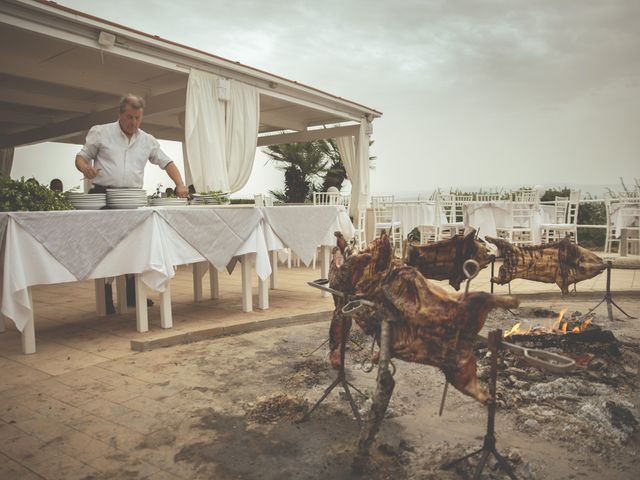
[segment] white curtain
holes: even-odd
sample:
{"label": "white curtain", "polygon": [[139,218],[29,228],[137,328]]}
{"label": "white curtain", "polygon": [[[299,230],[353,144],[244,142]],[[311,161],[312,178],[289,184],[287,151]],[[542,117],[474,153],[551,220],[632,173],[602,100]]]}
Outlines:
{"label": "white curtain", "polygon": [[347,173],[349,179],[352,185],[350,208],[349,214],[356,219],[360,208],[365,208],[369,198],[370,192],[369,161],[369,145],[368,124],[367,120],[363,118],[360,125],[357,137],[337,137],[337,146]]}
{"label": "white curtain", "polygon": [[9,147],[11,148],[0,149],[0,174],[6,176],[10,176],[14,155],[14,147]]}
{"label": "white curtain", "polygon": [[225,147],[225,103],[219,99],[217,84],[217,76],[204,72],[192,69],[189,76],[187,91],[185,121],[185,139],[187,154],[185,161],[185,170],[188,170],[191,181],[198,192],[216,190],[229,193],[229,180],[227,169]]}
{"label": "white curtain", "polygon": [[227,111],[226,132],[226,164],[228,176],[229,192],[235,192],[244,187],[248,181],[251,173],[256,153],[260,111],[259,110],[259,94],[256,88],[231,79],[230,86],[230,98]]}

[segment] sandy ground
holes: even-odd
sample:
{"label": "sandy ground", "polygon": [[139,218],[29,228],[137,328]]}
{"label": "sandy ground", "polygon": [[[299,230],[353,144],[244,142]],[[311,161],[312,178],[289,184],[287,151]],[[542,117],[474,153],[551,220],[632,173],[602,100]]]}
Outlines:
{"label": "sandy ground", "polygon": [[[477,456],[446,472],[440,465],[482,447],[486,424],[486,408],[450,387],[443,416],[437,415],[445,379],[437,368],[396,361],[396,386],[387,414],[372,451],[371,468],[359,478],[350,469],[360,431],[343,393],[335,389],[305,423],[294,422],[319,397],[335,376],[329,366],[327,345],[315,350],[328,336],[329,314],[324,322],[272,329],[128,355],[55,378],[55,385],[66,384],[62,410],[52,413],[52,404],[38,404],[40,393],[28,388],[19,396],[2,398],[0,437],[5,455],[0,478],[159,479],[452,479],[471,478]],[[640,320],[608,321],[603,304],[597,311],[595,322],[612,331],[623,344],[621,355],[574,374],[558,375],[532,369],[511,358],[500,374],[496,427],[497,447],[521,479],[636,479],[640,471],[639,436]],[[528,317],[534,309],[586,311],[597,303],[602,295],[582,295],[578,298],[542,294],[525,298],[517,314]],[[366,374],[361,367],[368,351],[351,343],[347,357],[348,380],[369,397],[375,389],[376,370]],[[80,466],[59,469],[60,476],[41,474],[56,457],[34,456],[59,443],[82,461]],[[614,299],[629,313],[640,318],[640,295],[617,294]],[[490,317],[484,330],[509,327],[517,316],[498,311]],[[507,478],[491,459],[481,478]],[[79,431],[101,442],[93,448],[76,440]],[[119,435],[108,429],[104,418],[130,428]],[[55,430],[56,421],[62,416],[75,437]],[[370,406],[366,396],[354,395],[363,415]],[[31,430],[40,442],[31,446],[19,433]],[[479,349],[481,379],[486,377],[486,359]],[[37,421],[20,413],[27,409],[40,412]],[[361,343],[369,340],[354,329],[355,339]],[[21,470],[7,459],[20,459]],[[97,401],[110,398],[109,408]]]}

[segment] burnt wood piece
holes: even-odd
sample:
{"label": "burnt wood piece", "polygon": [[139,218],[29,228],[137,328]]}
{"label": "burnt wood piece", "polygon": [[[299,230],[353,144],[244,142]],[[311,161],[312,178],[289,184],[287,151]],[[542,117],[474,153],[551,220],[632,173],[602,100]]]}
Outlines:
{"label": "burnt wood piece", "polygon": [[466,260],[472,259],[478,262],[480,269],[485,268],[491,261],[492,257],[485,245],[474,238],[477,231],[473,230],[466,235],[457,235],[449,239],[439,241],[424,245],[409,244],[405,256],[405,264],[416,267],[425,278],[439,280],[449,280],[449,284],[458,291],[461,284],[466,278],[463,271],[463,265]]}
{"label": "burnt wood piece", "polygon": [[[364,297],[375,303],[375,308],[368,307],[352,316],[364,332],[379,340],[382,319],[393,318],[391,337],[391,357],[440,367],[449,382],[461,392],[483,402],[487,401],[487,393],[476,381],[476,360],[473,350],[473,343],[489,312],[496,307],[513,308],[519,304],[515,297],[497,296],[482,292],[474,292],[464,296],[448,293],[443,289],[429,282],[415,267],[403,265],[393,254],[388,237],[384,234],[361,253],[345,258],[338,254],[339,248],[335,249],[329,276],[334,280],[330,287]],[[337,335],[339,327],[347,328],[346,323],[335,320],[343,314],[339,313],[334,318],[330,332],[331,358],[334,367],[342,336]]]}
{"label": "burnt wood piece", "polygon": [[486,240],[498,247],[500,255],[504,260],[497,277],[492,277],[492,282],[502,285],[510,282],[514,279],[518,278],[547,283],[556,283],[564,294],[569,294],[569,285],[594,277],[606,269],[606,264],[602,259],[590,251],[571,242],[568,237],[560,241],[534,246],[514,246],[505,240],[486,236]]}
{"label": "burnt wood piece", "polygon": [[565,334],[549,333],[530,335],[521,335],[517,334],[508,336],[505,340],[530,348],[542,349],[552,347],[559,348],[568,353],[583,353],[604,354],[612,356],[620,356],[619,343],[611,331],[598,328],[590,328],[582,332],[569,332]]}

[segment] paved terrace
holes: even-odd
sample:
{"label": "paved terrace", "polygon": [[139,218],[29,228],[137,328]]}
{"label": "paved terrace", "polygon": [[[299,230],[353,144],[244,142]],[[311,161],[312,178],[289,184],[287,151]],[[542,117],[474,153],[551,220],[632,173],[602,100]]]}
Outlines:
{"label": "paved terrace", "polygon": [[[132,342],[145,346],[233,334],[264,328],[279,335],[273,327],[285,327],[293,322],[328,322],[333,300],[322,296],[305,283],[319,277],[319,269],[304,268],[280,269],[280,289],[270,292],[270,307],[267,311],[241,312],[239,268],[232,275],[220,274],[220,299],[193,303],[191,267],[182,266],[172,284],[174,329],[161,330],[158,306],[149,309],[149,333],[136,333],[134,313],[101,317],[95,315],[93,281],[33,287],[35,314],[37,353],[29,356],[21,353],[19,335],[11,323],[0,336],[0,479],[109,478],[109,472],[133,471],[131,478],[165,479],[190,477],[175,469],[172,458],[140,457],[134,448],[144,436],[161,427],[162,412],[167,413],[167,402],[190,382],[177,371],[170,375],[164,370],[142,366],[150,353],[132,351]],[[552,307],[560,308],[566,302],[555,285],[516,280],[511,284],[512,293],[526,299],[545,298]],[[582,296],[585,307],[594,306],[604,292],[606,277],[605,272],[594,279],[578,284],[578,293],[570,295],[573,303]],[[640,277],[636,270],[613,270],[612,291],[635,295],[640,291]],[[472,289],[489,291],[489,267],[472,282]],[[152,355],[169,355],[170,350],[157,349]],[[496,288],[496,293],[507,293],[505,286]],[[257,297],[257,282],[254,282],[254,301]],[[599,313],[606,314],[606,308],[600,305]],[[158,302],[158,297],[151,293],[150,297]]]}

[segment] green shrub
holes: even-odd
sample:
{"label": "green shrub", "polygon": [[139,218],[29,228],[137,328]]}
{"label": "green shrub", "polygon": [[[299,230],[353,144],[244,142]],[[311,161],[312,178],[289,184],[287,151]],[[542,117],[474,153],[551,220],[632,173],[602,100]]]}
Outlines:
{"label": "green shrub", "polygon": [[34,178],[14,180],[7,176],[0,175],[0,211],[6,212],[11,211],[39,211],[62,210],[72,210],[73,207],[62,192],[50,190],[47,186],[42,185]]}

